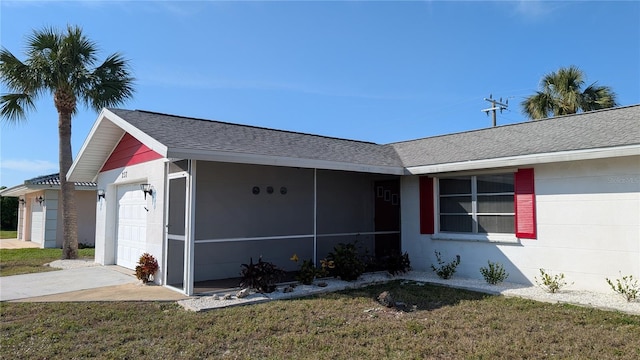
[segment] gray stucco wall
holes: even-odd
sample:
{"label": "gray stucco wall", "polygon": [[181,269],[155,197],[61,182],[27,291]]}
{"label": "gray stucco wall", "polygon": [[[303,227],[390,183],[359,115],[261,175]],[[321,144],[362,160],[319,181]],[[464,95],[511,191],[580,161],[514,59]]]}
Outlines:
{"label": "gray stucco wall", "polygon": [[[196,186],[197,200],[196,204],[195,249],[195,281],[239,276],[241,263],[247,263],[252,256],[255,262],[260,257],[287,270],[296,270],[299,266],[289,259],[295,253],[302,259],[311,259],[313,254],[314,212],[314,170],[295,168],[208,162],[198,162]],[[374,181],[394,178],[383,175],[317,170],[317,212],[318,258],[324,258],[339,242],[352,242],[357,238],[361,248],[373,253],[373,236],[322,236],[331,234],[374,232]],[[264,239],[233,241],[245,238],[273,237],[277,239]],[[223,242],[197,243],[204,240],[226,240]],[[254,186],[261,191],[257,194],[252,193]],[[281,194],[281,188],[286,188],[286,194]],[[268,193],[267,188],[272,187],[274,192]]]}

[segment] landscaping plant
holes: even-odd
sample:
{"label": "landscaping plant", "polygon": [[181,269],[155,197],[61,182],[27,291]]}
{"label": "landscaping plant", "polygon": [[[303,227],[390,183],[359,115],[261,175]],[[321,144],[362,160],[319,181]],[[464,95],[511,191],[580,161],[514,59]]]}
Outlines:
{"label": "landscaping plant", "polygon": [[504,281],[509,275],[504,269],[503,265],[499,263],[493,263],[490,261],[488,261],[488,267],[481,267],[480,271],[486,282],[492,285],[495,285],[499,283]]}
{"label": "landscaping plant", "polygon": [[564,279],[565,275],[562,273],[552,276],[545,271],[542,267],[540,270],[541,278],[539,279],[535,276],[535,281],[537,285],[541,287],[546,291],[551,293],[555,293],[568,284]]}
{"label": "landscaping plant", "polygon": [[[303,260],[302,264],[300,265],[300,269],[295,279],[306,285],[311,285],[316,277],[316,269],[315,265],[311,259]],[[297,263],[298,263],[299,259],[296,253],[289,259]]]}
{"label": "landscaping plant", "polygon": [[457,266],[460,264],[460,255],[456,255],[456,259],[448,263],[447,263],[442,260],[440,252],[436,251],[435,252],[436,259],[438,263],[438,267],[431,265],[432,270],[442,279],[447,279],[451,278],[456,271]]}
{"label": "landscaping plant", "polygon": [[345,243],[340,243],[327,255],[327,260],[333,263],[334,267],[332,273],[334,277],[339,277],[343,280],[348,281],[353,281],[359,279],[357,278],[365,272],[366,264],[358,253],[355,243],[343,244]]}
{"label": "landscaping plant", "polygon": [[411,270],[410,260],[407,251],[403,254],[397,251],[391,253],[389,256],[385,257],[383,261],[384,267],[390,274],[394,276],[398,274],[403,274]]}
{"label": "landscaping plant", "polygon": [[145,284],[153,281],[154,276],[158,270],[159,266],[157,261],[150,253],[145,253],[141,255],[135,270],[136,272],[136,277],[140,280],[142,280]]}
{"label": "landscaping plant", "polygon": [[261,256],[255,265],[250,257],[250,263],[241,265],[242,268],[241,273],[242,276],[240,286],[245,287],[252,288],[262,293],[270,293],[275,291],[277,282],[281,279],[284,274],[284,271],[272,263],[263,261]]}
{"label": "landscaping plant", "polygon": [[615,285],[610,279],[606,278],[607,282],[615,292],[623,296],[629,302],[635,300],[640,292],[640,287],[638,283],[638,280],[634,280],[633,275],[622,276],[621,273],[619,274],[623,277],[620,279],[615,279],[616,281]]}
{"label": "landscaping plant", "polygon": [[[295,279],[306,285],[311,285],[316,278],[320,278],[328,276],[328,269],[332,269],[334,267],[332,262],[325,259],[321,259],[321,268],[317,268],[311,259],[303,260],[297,275]],[[295,254],[289,259],[297,263],[298,263],[299,257]]]}

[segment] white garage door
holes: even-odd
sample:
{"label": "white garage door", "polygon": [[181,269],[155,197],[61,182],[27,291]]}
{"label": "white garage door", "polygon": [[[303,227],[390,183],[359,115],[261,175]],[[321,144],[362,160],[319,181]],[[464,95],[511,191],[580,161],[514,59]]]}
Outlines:
{"label": "white garage door", "polygon": [[141,255],[145,252],[147,212],[145,208],[147,204],[139,184],[126,185],[119,186],[117,191],[118,201],[117,230],[117,245],[116,264],[134,270]]}
{"label": "white garage door", "polygon": [[42,244],[44,239],[44,220],[45,220],[43,207],[38,201],[33,200],[31,204],[31,242],[39,244]]}

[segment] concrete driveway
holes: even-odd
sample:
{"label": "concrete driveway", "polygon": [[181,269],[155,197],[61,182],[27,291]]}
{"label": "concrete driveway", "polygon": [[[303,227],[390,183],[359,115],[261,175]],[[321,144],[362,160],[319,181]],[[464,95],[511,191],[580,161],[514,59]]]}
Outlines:
{"label": "concrete driveway", "polygon": [[106,266],[95,266],[39,273],[0,277],[0,301],[4,301],[38,297],[48,295],[72,292],[82,290],[134,283],[139,282],[134,276],[126,274],[112,267]]}

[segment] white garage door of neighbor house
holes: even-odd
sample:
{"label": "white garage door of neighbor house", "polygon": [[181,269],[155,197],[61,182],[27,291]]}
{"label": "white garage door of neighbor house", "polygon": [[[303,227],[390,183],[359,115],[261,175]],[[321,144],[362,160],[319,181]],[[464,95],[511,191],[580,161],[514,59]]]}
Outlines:
{"label": "white garage door of neighbor house", "polygon": [[116,264],[131,269],[135,269],[140,256],[145,252],[147,212],[145,208],[147,204],[139,184],[132,184],[119,186],[117,192],[118,201],[116,259]]}
{"label": "white garage door of neighbor house", "polygon": [[32,201],[31,210],[31,242],[39,244],[42,244],[44,239],[44,220],[45,220],[43,207],[40,203],[36,201]]}

